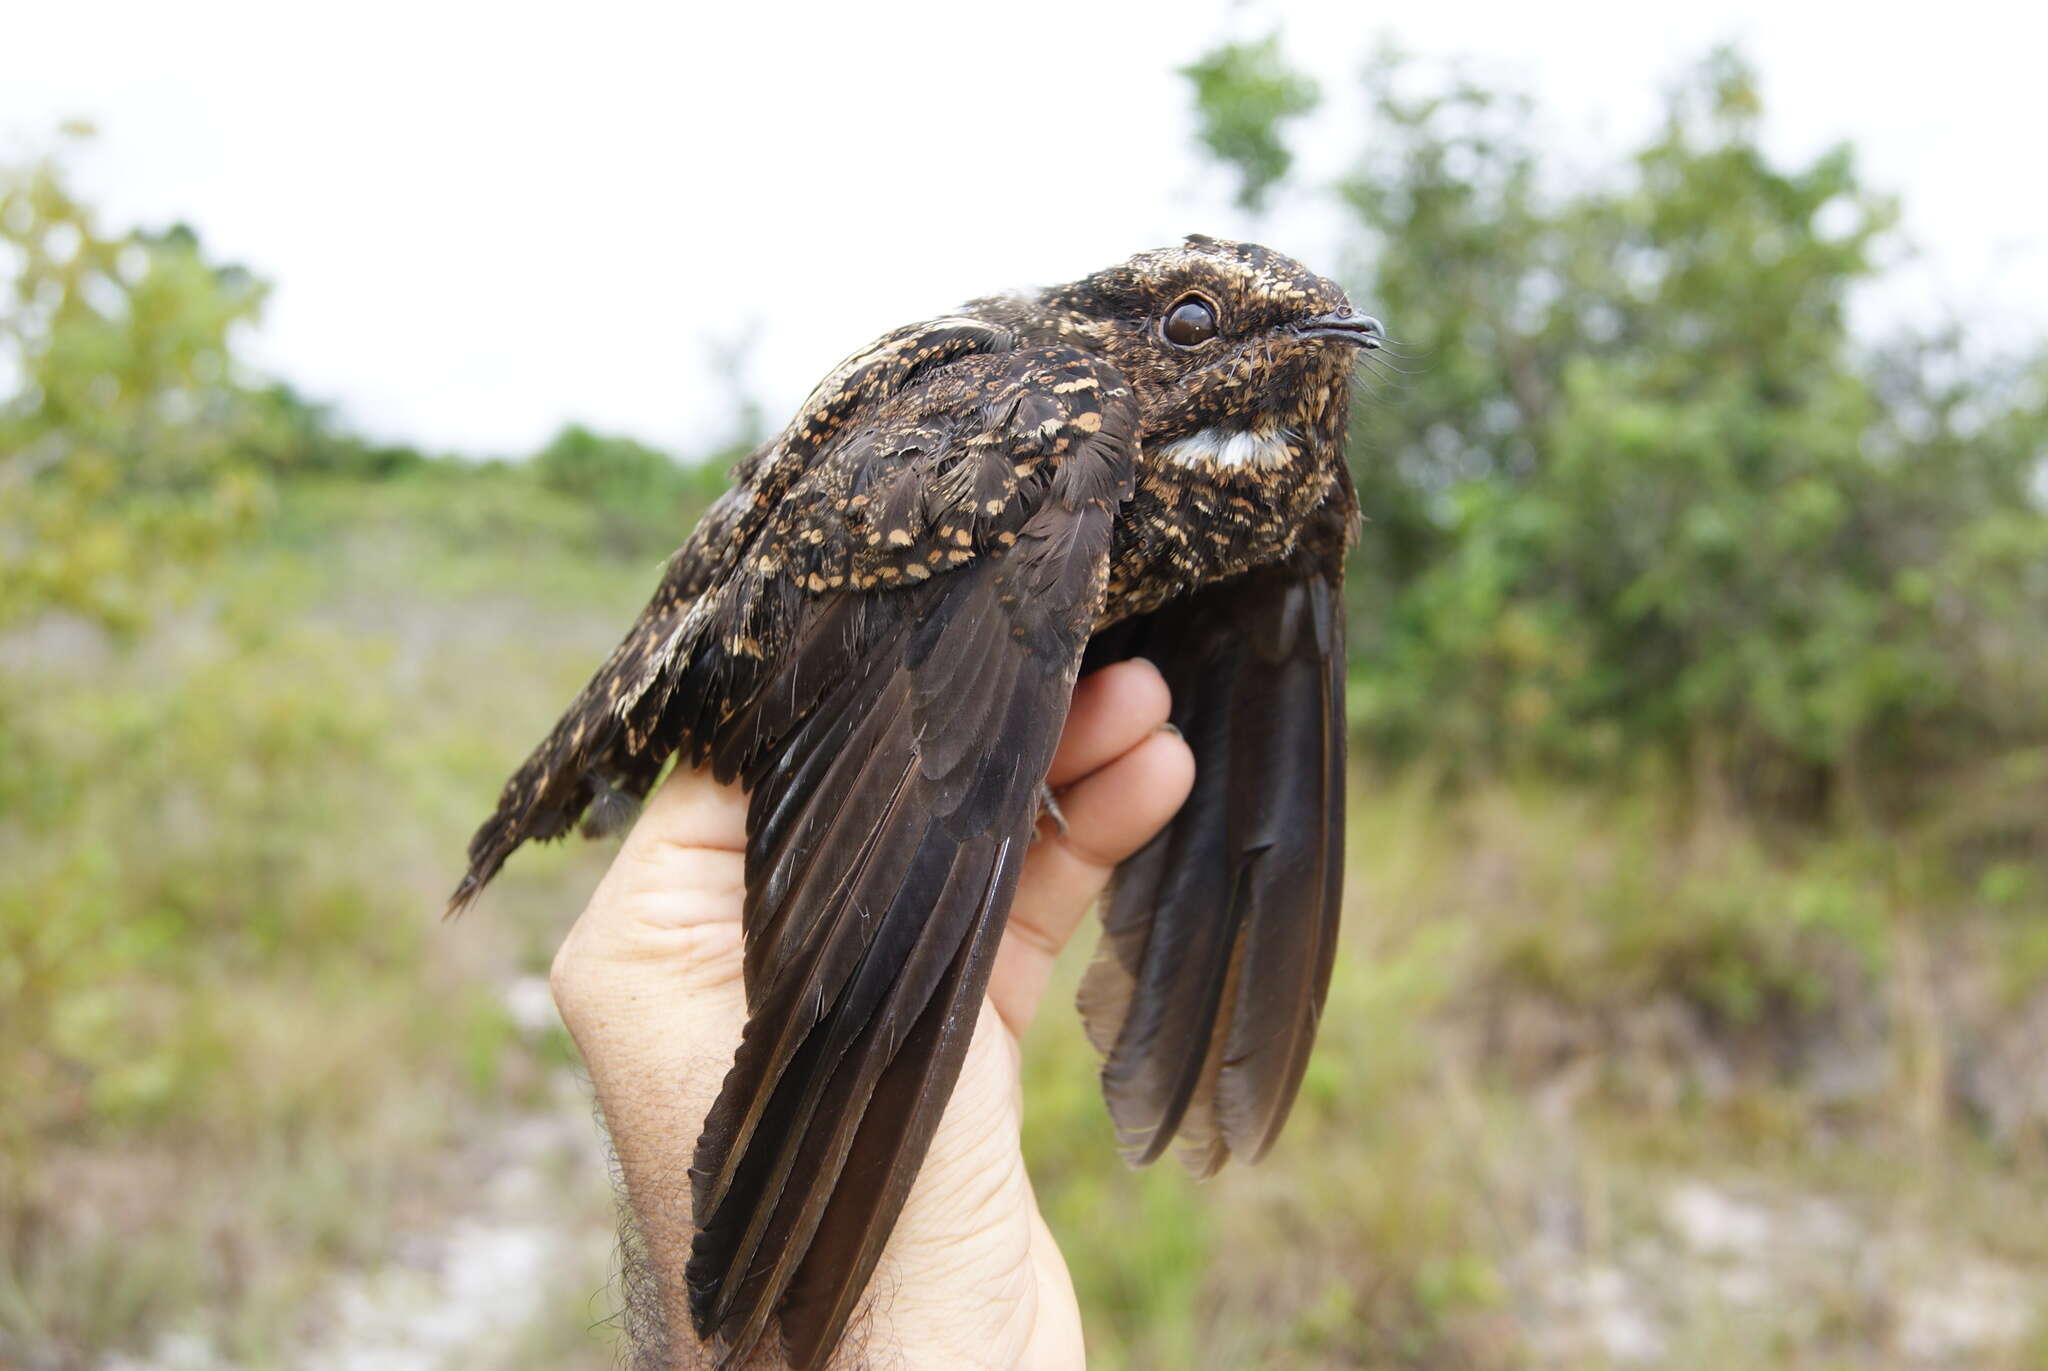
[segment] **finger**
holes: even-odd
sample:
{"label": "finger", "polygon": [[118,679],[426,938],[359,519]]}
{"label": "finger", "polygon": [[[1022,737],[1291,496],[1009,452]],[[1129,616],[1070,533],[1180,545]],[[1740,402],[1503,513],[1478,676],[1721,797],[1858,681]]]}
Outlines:
{"label": "finger", "polygon": [[[592,904],[592,911],[672,927],[740,919],[739,863],[729,858],[745,851],[747,803],[739,786],[719,786],[707,773],[679,765],[649,800]],[[1098,767],[1149,734],[1167,716],[1168,700],[1165,684],[1150,662],[1124,662],[1091,674],[1077,688],[1069,725],[1053,765],[1052,784],[1063,784]]]}
{"label": "finger", "polygon": [[1106,766],[1066,788],[1061,798],[1069,829],[1066,834],[1051,833],[1035,844],[1024,868],[1011,917],[991,975],[990,998],[1012,1032],[1022,1034],[1036,1010],[1058,954],[1107,883],[1117,864],[1138,850],[1172,819],[1193,785],[1194,754],[1176,733],[1156,732]]}
{"label": "finger", "polygon": [[680,766],[652,797],[557,954],[553,977],[558,1002],[567,1014],[571,1002],[615,998],[628,983],[634,991],[678,995],[736,987],[739,978],[744,881],[745,798],[737,787],[718,785],[708,773]]}
{"label": "finger", "polygon": [[679,765],[648,801],[594,899],[591,907],[658,926],[676,927],[741,919],[747,803],[738,785],[719,785],[708,772]]}
{"label": "finger", "polygon": [[626,840],[626,849],[641,846],[701,848],[741,852],[745,850],[747,801],[739,785],[720,785],[708,771],[679,764],[650,798]]}
{"label": "finger", "polygon": [[1155,732],[1169,718],[1170,693],[1156,666],[1140,658],[1107,666],[1082,678],[1076,687],[1065,729],[1049,769],[1047,783],[1056,789],[1067,786],[1117,758]]}

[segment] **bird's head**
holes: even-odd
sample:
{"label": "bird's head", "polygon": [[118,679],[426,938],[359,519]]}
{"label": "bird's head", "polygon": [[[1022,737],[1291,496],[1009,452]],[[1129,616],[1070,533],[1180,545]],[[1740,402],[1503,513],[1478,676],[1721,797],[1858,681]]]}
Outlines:
{"label": "bird's head", "polygon": [[1195,236],[1179,246],[1143,253],[1115,267],[1047,292],[1039,302],[1063,335],[1077,338],[1116,366],[1134,387],[1141,406],[1144,456],[1193,468],[1251,471],[1297,468],[1340,447],[1351,377],[1360,355],[1385,345],[1379,321],[1354,311],[1342,288],[1270,248]]}

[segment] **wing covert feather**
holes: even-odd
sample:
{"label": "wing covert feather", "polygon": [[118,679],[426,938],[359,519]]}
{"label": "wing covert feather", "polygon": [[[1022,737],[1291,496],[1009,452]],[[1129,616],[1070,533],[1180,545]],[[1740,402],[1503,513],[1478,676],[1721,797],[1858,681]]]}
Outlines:
{"label": "wing covert feather", "polygon": [[[682,720],[667,706],[702,637],[720,623],[748,621],[733,602],[757,598],[762,587],[735,574],[746,555],[775,536],[770,517],[790,518],[792,491],[834,457],[845,463],[849,436],[870,441],[901,428],[885,422],[890,403],[951,364],[977,355],[1003,354],[1015,344],[1007,330],[983,320],[953,316],[897,329],[842,363],[816,388],[788,429],[735,465],[732,486],[714,502],[664,569],[660,585],[627,633],[545,738],[503,787],[496,809],[471,839],[468,869],[448,905],[452,915],[470,904],[522,843],[561,839],[582,821],[586,834],[609,831],[633,812],[684,738]],[[744,694],[759,662],[728,655],[705,664],[730,694]],[[788,610],[787,586],[778,586],[766,596]]]}

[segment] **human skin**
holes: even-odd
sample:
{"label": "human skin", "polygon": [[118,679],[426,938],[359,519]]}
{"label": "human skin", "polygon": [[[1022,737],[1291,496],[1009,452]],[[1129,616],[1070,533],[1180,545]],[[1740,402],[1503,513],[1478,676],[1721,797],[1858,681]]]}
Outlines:
{"label": "human skin", "polygon": [[[1037,1011],[1060,953],[1120,862],[1160,831],[1185,799],[1194,778],[1193,754],[1169,727],[1167,684],[1149,663],[1131,660],[1082,679],[1048,777],[1067,825],[1063,834],[1048,818],[1030,850],[959,1081],[870,1287],[868,1308],[846,1341],[850,1366],[1061,1371],[1084,1367],[1080,1317],[1067,1268],[1037,1206],[1021,1152],[1021,1036]],[[739,1042],[745,1017],[741,924],[746,811],[743,793],[700,772],[680,768],[653,796],[553,962],[554,997],[588,1067],[621,1166],[640,1271],[627,1286],[648,1293],[632,1321],[642,1326],[641,1365],[692,1367],[710,1361],[691,1333],[682,1274],[691,1239],[689,1169],[699,1129]],[[750,1365],[780,1367],[779,1348],[771,1338]]]}

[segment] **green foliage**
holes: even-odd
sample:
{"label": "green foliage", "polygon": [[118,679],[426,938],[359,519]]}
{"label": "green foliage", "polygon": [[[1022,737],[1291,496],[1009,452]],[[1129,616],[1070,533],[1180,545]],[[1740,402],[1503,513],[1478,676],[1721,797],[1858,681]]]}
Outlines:
{"label": "green foliage", "polygon": [[242,387],[230,350],[236,333],[257,318],[267,287],[240,268],[210,263],[190,230],[107,232],[71,191],[54,161],[0,169],[0,261],[8,268],[0,308],[0,359],[18,387],[0,407],[0,627],[57,606],[121,629],[134,629],[179,581],[179,572],[249,525],[266,506],[267,488],[246,449],[263,431],[267,416]]}
{"label": "green foliage", "polygon": [[714,458],[690,468],[678,464],[671,456],[630,438],[598,434],[579,424],[567,425],[529,461],[532,475],[545,489],[569,497],[601,513],[609,531],[608,540],[618,552],[640,555],[664,555],[682,542],[703,508],[726,483],[725,463]]}
{"label": "green foliage", "polygon": [[[1194,1188],[1169,1165],[1132,1176],[1115,1157],[1089,1050],[1070,1016],[1048,1011],[1026,1057],[1033,1180],[1068,1255],[1102,1365],[1521,1366],[1540,1359],[1523,1334],[1565,1321],[1545,1273],[1593,1277],[1656,1247],[1660,1186],[1739,1156],[1840,1194],[2035,1272],[2046,1269],[2036,1091],[2048,860],[2048,525],[2042,511],[2048,364],[1986,361],[1952,328],[1865,348],[1846,331],[1845,304],[1887,258],[1891,212],[1841,151],[1786,167],[1762,152],[1754,79],[1722,55],[1682,86],[1659,133],[1612,177],[1571,186],[1545,180],[1527,102],[1383,61],[1371,74],[1377,119],[1357,174],[1335,191],[1360,240],[1359,299],[1403,341],[1393,385],[1359,408],[1353,451],[1369,522],[1353,564],[1354,717],[1375,783],[1356,789],[1346,943],[1295,1120],[1271,1162]],[[744,443],[697,465],[572,425],[527,463],[465,463],[354,437],[320,403],[237,362],[262,283],[208,259],[190,234],[108,231],[49,162],[0,173],[5,399],[0,425],[0,1363],[95,1364],[189,1316],[251,1366],[287,1359],[336,1266],[388,1257],[395,1230],[479,1183],[431,1164],[493,1131],[477,1110],[531,1103],[569,1050],[560,1029],[523,1039],[497,990],[540,969],[605,855],[600,847],[527,855],[497,888],[491,928],[439,933],[432,920],[477,807],[607,647]],[[1832,1256],[1807,1276],[1832,1304],[1820,1333],[1779,1307],[1745,1312],[1739,1348],[1669,1262],[1672,1365],[1865,1363],[1893,1353],[1902,1297],[1841,1278]],[[1207,144],[1256,207],[1288,174],[1287,124],[1315,103],[1271,41],[1230,46],[1191,67]],[[1853,818],[1868,799],[1882,826],[1775,823],[1784,812]],[[582,1275],[557,1276],[537,1308],[587,1298]],[[1751,820],[1695,796],[1770,800]]]}
{"label": "green foliage", "polygon": [[1261,208],[1270,190],[1286,176],[1294,158],[1282,135],[1284,126],[1315,109],[1320,96],[1315,82],[1287,66],[1277,33],[1257,42],[1238,42],[1221,45],[1181,71],[1194,87],[1200,141],[1211,155],[1234,170],[1238,179],[1237,202],[1246,209]]}
{"label": "green foliage", "polygon": [[275,477],[302,476],[345,476],[368,480],[384,480],[421,471],[434,460],[416,448],[401,444],[373,444],[349,432],[339,423],[329,406],[308,399],[286,382],[272,381],[249,394],[246,402],[257,419],[246,439],[249,458]]}
{"label": "green foliage", "polygon": [[[15,387],[0,403],[0,629],[63,610],[120,633],[134,633],[196,584],[196,574],[272,512],[279,481],[336,477],[368,481],[474,470],[458,460],[431,457],[410,446],[371,443],[347,431],[330,410],[285,383],[252,375],[235,355],[242,332],[258,321],[268,286],[240,267],[211,262],[190,229],[108,231],[70,188],[57,158],[0,168],[0,376]],[[754,434],[690,467],[642,444],[570,425],[525,465],[523,478],[590,506],[604,521],[600,550],[640,560],[678,544]]]}
{"label": "green foliage", "polygon": [[[207,259],[191,232],[106,231],[50,161],[0,171],[0,374],[13,388],[0,405],[0,1074],[0,1363],[84,1364],[185,1312],[218,1310],[211,1331],[272,1351],[286,1342],[324,1266],[374,1250],[394,1204],[432,1184],[418,1160],[441,1152],[461,1111],[530,1092],[536,1068],[497,997],[508,969],[456,963],[431,922],[476,803],[575,685],[647,588],[646,543],[672,547],[694,518],[707,478],[646,449],[577,432],[532,466],[474,465],[361,441],[292,387],[249,374],[236,353],[265,296],[260,281]],[[473,709],[478,679],[491,681],[492,710]],[[546,964],[536,937],[526,971]]]}
{"label": "green foliage", "polygon": [[[1358,409],[1351,449],[1368,523],[1353,566],[1354,723],[1381,756],[1447,759],[1465,768],[1531,764],[1611,777],[1648,762],[1795,812],[1913,799],[1932,768],[1971,764],[2048,735],[2048,518],[2038,484],[2048,441],[2048,366],[1986,362],[1951,332],[1915,336],[1874,354],[1849,336],[1846,304],[1885,258],[1895,212],[1861,183],[1847,147],[1786,167],[1763,151],[1755,74],[1731,52],[1710,57],[1674,92],[1661,130],[1610,180],[1562,187],[1541,177],[1529,102],[1456,80],[1430,83],[1396,57],[1379,58],[1367,77],[1377,119],[1356,172],[1336,191],[1358,227],[1365,268],[1353,296],[1387,318],[1399,344],[1391,378]],[[1259,105],[1197,83],[1211,120],[1258,120]]]}
{"label": "green foliage", "polygon": [[[492,916],[499,935],[435,922],[478,800],[576,685],[647,588],[649,568],[590,555],[603,539],[599,518],[523,477],[430,467],[402,481],[289,481],[264,535],[216,554],[205,603],[162,615],[148,633],[123,641],[57,618],[0,642],[0,1006],[0,1362],[24,1347],[81,1364],[196,1312],[209,1331],[276,1352],[299,1341],[306,1302],[329,1267],[381,1251],[394,1205],[422,1205],[440,1185],[426,1161],[446,1154],[484,1102],[529,1096],[543,1058],[518,1045],[498,990],[513,972],[537,973],[601,850],[539,855]],[[489,681],[490,710],[476,709],[478,681]],[[471,518],[445,517],[466,498]]]}
{"label": "green foliage", "polygon": [[664,454],[628,438],[601,436],[580,425],[568,425],[532,458],[533,471],[543,486],[572,497],[628,504],[660,497],[675,488],[674,465]]}

